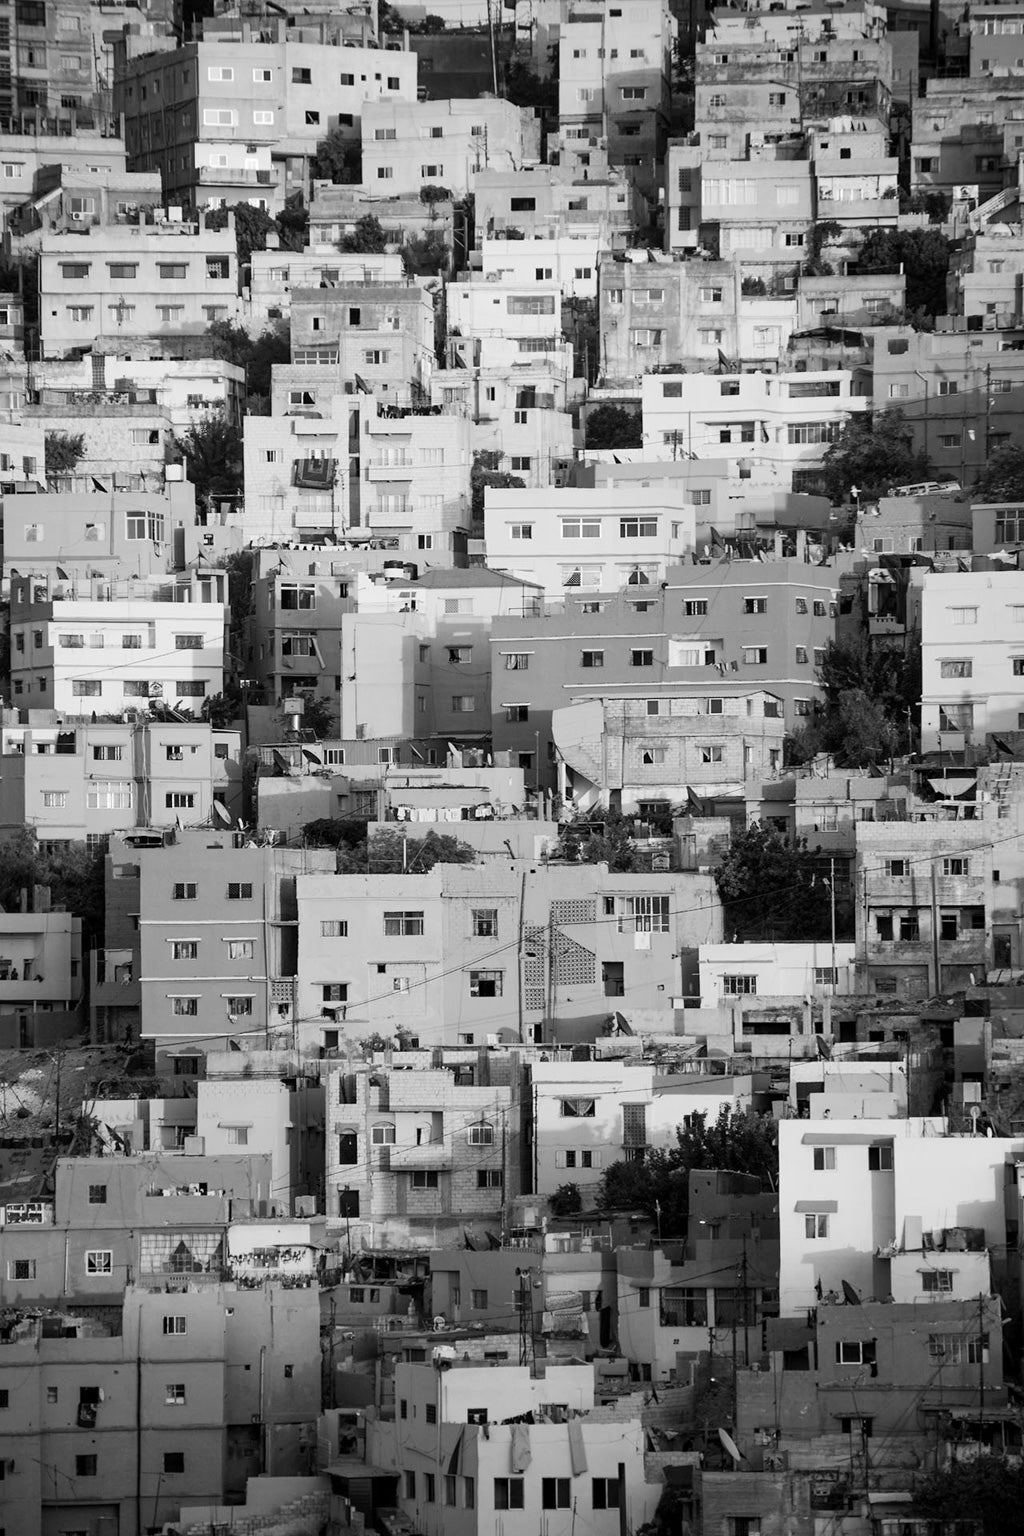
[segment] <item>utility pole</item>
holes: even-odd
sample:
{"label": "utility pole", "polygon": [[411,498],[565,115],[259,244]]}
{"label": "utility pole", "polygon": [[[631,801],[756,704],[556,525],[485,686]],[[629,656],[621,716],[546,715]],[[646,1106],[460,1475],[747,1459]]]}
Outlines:
{"label": "utility pole", "polygon": [[742,1253],[740,1274],[741,1282],[741,1303],[744,1337],[744,1366],[749,1368],[749,1335],[747,1235],[745,1232],[742,1236]]}
{"label": "utility pole", "polygon": [[981,1291],[978,1304],[979,1326],[978,1355],[979,1363],[979,1384],[978,1389],[979,1405],[978,1434],[979,1446],[983,1439],[985,1376],[984,1366],[985,1362],[985,1296]]}

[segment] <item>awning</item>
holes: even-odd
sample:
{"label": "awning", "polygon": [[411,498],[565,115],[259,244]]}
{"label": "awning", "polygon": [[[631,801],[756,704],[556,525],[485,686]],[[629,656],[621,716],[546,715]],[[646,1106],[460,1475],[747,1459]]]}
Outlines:
{"label": "awning", "polygon": [[825,1214],[836,1213],[838,1209],[838,1202],[834,1200],[817,1199],[815,1200],[801,1200],[796,1202],[794,1208],[797,1213],[818,1214]]}

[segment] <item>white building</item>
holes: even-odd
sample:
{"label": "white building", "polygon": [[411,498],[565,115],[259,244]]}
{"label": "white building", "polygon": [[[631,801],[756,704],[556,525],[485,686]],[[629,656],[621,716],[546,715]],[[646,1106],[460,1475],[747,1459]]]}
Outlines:
{"label": "white building", "polygon": [[815,1304],[819,1291],[841,1295],[844,1280],[864,1299],[918,1301],[975,1297],[988,1290],[988,1250],[1003,1256],[1007,1239],[1007,1196],[1024,1140],[949,1135],[942,1119],[830,1120],[783,1120],[779,1126],[780,1311],[783,1316],[799,1316]]}
{"label": "white building", "polygon": [[11,583],[11,671],[13,700],[25,707],[56,710],[65,716],[118,715],[129,709],[147,711],[153,699],[198,713],[204,700],[223,690],[227,577],[221,570],[160,580],[93,581],[68,585],[69,596],[52,597],[52,584],[15,576]]}
{"label": "white building", "polygon": [[846,994],[855,991],[855,944],[822,941],[806,943],[748,943],[701,947],[699,959],[702,1007],[725,1007],[744,997],[796,997]]}
{"label": "white building", "polygon": [[497,467],[510,472],[514,460],[516,476],[529,486],[541,488],[556,483],[562,467],[573,459],[577,434],[568,407],[583,381],[570,379],[554,358],[539,355],[515,365],[514,370],[504,367],[446,369],[433,375],[432,398],[448,412],[460,412],[470,419],[472,451],[498,454]]}
{"label": "white building", "polygon": [[923,752],[962,745],[964,741],[983,741],[988,733],[1024,729],[1024,573],[1012,569],[925,575],[922,591],[922,697],[921,730]]}
{"label": "white building", "polygon": [[526,240],[484,239],[481,243],[483,276],[489,282],[534,285],[553,281],[561,291],[563,298],[595,299],[597,295],[598,259],[607,242],[597,234],[573,234],[551,238],[535,238]]}
{"label": "white building", "polygon": [[686,558],[695,547],[695,508],[676,500],[670,487],[656,493],[640,487],[601,488],[487,489],[485,508],[485,536],[488,565],[540,585],[548,595],[562,595],[567,589],[600,592],[655,586],[666,578],[668,567]]}
{"label": "white building", "polygon": [[816,482],[826,450],[852,416],[870,408],[870,397],[856,394],[857,381],[852,371],[838,370],[832,372],[715,374],[697,373],[647,375],[641,380],[644,447],[655,458],[670,458],[679,454],[737,462],[743,477],[774,482],[795,490],[810,488]]}
{"label": "white building", "polygon": [[515,170],[539,158],[539,124],[535,113],[497,98],[411,102],[393,98],[364,104],[362,114],[362,180],[367,191],[387,194],[418,193],[423,184],[443,186],[459,198],[472,190],[475,173],[483,169]]}
{"label": "white building", "polygon": [[[541,358],[570,378],[573,370],[573,348],[562,339],[561,320],[562,289],[552,276],[513,280],[494,271],[490,276],[466,282],[453,282],[447,286],[448,368],[498,367],[512,372]],[[554,271],[539,261],[536,271]]]}
{"label": "white building", "polygon": [[248,317],[254,326],[270,324],[290,314],[292,289],[308,289],[341,283],[402,283],[405,277],[404,261],[397,251],[377,253],[342,253],[333,245],[313,245],[302,253],[275,249],[253,252],[251,256]]}

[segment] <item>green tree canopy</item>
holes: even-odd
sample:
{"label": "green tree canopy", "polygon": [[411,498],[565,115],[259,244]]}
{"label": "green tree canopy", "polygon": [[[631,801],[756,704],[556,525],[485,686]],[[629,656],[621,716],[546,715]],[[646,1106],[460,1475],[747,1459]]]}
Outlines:
{"label": "green tree canopy", "polygon": [[363,215],[356,223],[354,231],[350,234],[344,235],[338,243],[339,248],[342,252],[351,253],[379,254],[384,252],[388,239],[386,232],[378,219],[373,215]]}
{"label": "green tree canopy", "polygon": [[337,869],[339,873],[426,873],[438,863],[470,864],[476,860],[474,849],[453,836],[429,831],[422,837],[410,837],[390,827],[382,828],[367,839],[367,823],[359,819],[340,819],[324,818],[307,824],[303,830],[304,844],[311,847],[334,847],[338,853]]}
{"label": "green tree canopy", "polygon": [[906,308],[911,314],[920,313],[923,318],[946,313],[947,303],[946,282],[949,264],[950,243],[939,229],[913,229],[873,228],[867,232],[857,256],[856,268],[857,274],[905,272],[906,278]]}
{"label": "green tree canopy", "polygon": [[1024,447],[1015,443],[1008,443],[994,449],[990,454],[985,469],[980,472],[973,488],[974,499],[990,502],[996,502],[1024,500]]}
{"label": "green tree canopy", "polygon": [[709,1122],[707,1114],[696,1112],[685,1127],[677,1127],[675,1147],[650,1151],[642,1162],[625,1161],[612,1164],[602,1176],[598,1198],[601,1208],[608,1210],[642,1209],[658,1222],[663,1236],[685,1236],[688,1213],[688,1176],[692,1169],[716,1169],[758,1176],[764,1190],[778,1187],[778,1128],[773,1116],[723,1105],[716,1119]]}
{"label": "green tree canopy", "polygon": [[952,1463],[949,1467],[926,1476],[915,1488],[914,1510],[924,1516],[943,1521],[981,1522],[982,1536],[1019,1536],[1021,1529],[1021,1510],[1024,1505],[1024,1466],[1003,1456],[986,1454],[979,1457]]}
{"label": "green tree canopy", "polygon": [[[728,850],[714,874],[723,906],[726,931],[740,940],[770,940],[779,942],[829,938],[831,930],[831,900],[819,874],[816,856],[803,845],[794,845],[775,830],[756,824],[734,835]],[[837,932],[840,937],[849,929],[851,916],[847,902],[837,899]]]}
{"label": "green tree canopy", "polygon": [[421,236],[412,235],[402,247],[402,254],[406,269],[411,276],[428,276],[443,275],[448,271],[451,261],[450,248],[443,229],[429,229]]}
{"label": "green tree canopy", "polygon": [[199,503],[207,506],[213,501],[232,499],[241,493],[243,478],[243,441],[241,429],[220,410],[211,411],[175,439],[175,445],[183,457]]}
{"label": "green tree canopy", "polygon": [[479,450],[475,453],[470,475],[471,493],[471,522],[480,526],[484,522],[486,488],[522,488],[526,486],[522,478],[500,470],[502,453],[492,450]]}
{"label": "green tree canopy", "polygon": [[282,319],[268,327],[254,339],[244,326],[231,321],[213,321],[206,332],[212,341],[215,355],[246,370],[246,414],[269,414],[272,376],[272,366],[290,362],[290,333],[288,323]]}
{"label": "green tree canopy", "polygon": [[83,842],[72,842],[66,848],[51,852],[37,843],[34,833],[26,829],[0,841],[0,910],[17,913],[20,903],[20,893],[37,885],[50,887],[52,908],[61,907],[82,919],[85,947],[102,942],[104,917],[104,855],[91,849]]}
{"label": "green tree canopy", "polygon": [[791,761],[805,761],[822,751],[834,755],[841,765],[851,767],[879,766],[894,756],[913,750],[915,742],[913,721],[921,693],[921,641],[915,637],[905,649],[883,644],[872,644],[864,637],[828,642],[817,676],[824,701],[811,722],[791,743]]}
{"label": "green tree canopy", "polygon": [[61,477],[73,474],[86,452],[86,439],[84,433],[71,433],[60,431],[46,431],[45,436],[45,472],[48,477]]}
{"label": "green tree canopy", "polygon": [[354,138],[336,126],[319,142],[311,164],[312,179],[329,181],[335,184],[358,184],[361,179],[361,143],[358,137]]}
{"label": "green tree canopy", "polygon": [[834,504],[852,500],[855,487],[860,502],[877,499],[896,485],[919,481],[928,477],[928,460],[925,453],[913,449],[913,434],[902,411],[896,407],[877,413],[861,413],[850,418],[835,441],[827,448],[823,460],[823,476],[826,493]]}
{"label": "green tree canopy", "polygon": [[638,448],[642,446],[642,419],[640,413],[611,403],[604,403],[589,411],[586,417],[585,445],[590,449]]}

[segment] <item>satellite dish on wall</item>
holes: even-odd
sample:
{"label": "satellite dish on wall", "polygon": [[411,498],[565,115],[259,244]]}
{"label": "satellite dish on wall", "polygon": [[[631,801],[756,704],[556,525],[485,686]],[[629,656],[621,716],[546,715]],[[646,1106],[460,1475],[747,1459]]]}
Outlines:
{"label": "satellite dish on wall", "polygon": [[845,1280],[841,1280],[841,1285],[846,1305],[861,1305],[860,1298],[853,1286]]}
{"label": "satellite dish on wall", "polygon": [[723,1428],[719,1427],[718,1434],[721,1443],[723,1447],[733,1460],[737,1463],[745,1459],[742,1452],[738,1448],[731,1435]]}

